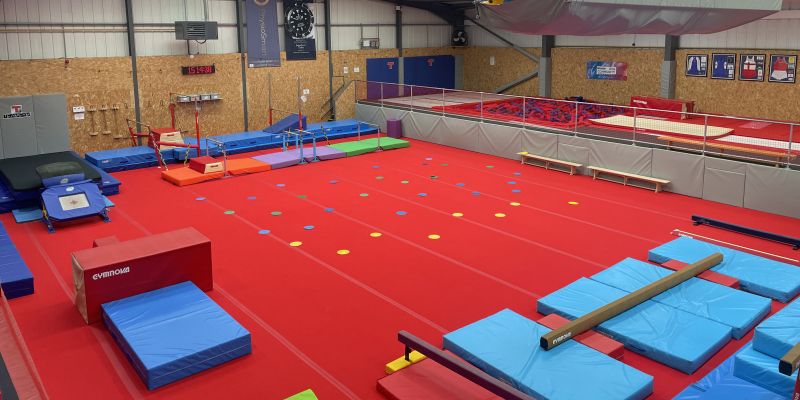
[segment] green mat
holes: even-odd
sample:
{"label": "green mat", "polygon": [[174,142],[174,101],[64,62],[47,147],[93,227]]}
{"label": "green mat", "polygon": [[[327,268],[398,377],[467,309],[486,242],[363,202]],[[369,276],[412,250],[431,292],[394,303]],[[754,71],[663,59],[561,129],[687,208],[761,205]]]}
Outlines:
{"label": "green mat", "polygon": [[[345,152],[348,157],[364,154],[378,150],[378,138],[371,138],[358,141],[354,141],[332,144],[328,146],[340,151]],[[408,141],[386,137],[380,137],[380,149],[387,150],[409,147],[411,145]]]}
{"label": "green mat", "polygon": [[311,389],[309,389],[292,396],[284,400],[319,400]]}

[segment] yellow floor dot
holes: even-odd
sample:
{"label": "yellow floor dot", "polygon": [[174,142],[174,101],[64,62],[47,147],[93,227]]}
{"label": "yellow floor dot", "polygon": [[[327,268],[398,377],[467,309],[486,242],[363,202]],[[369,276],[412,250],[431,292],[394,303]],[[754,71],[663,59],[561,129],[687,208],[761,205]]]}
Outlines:
{"label": "yellow floor dot", "polygon": [[497,213],[493,215],[498,218],[502,218],[506,217],[506,214],[502,213]]}
{"label": "yellow floor dot", "polygon": [[288,244],[293,247],[298,247],[302,245],[303,243],[300,241],[294,241]]}
{"label": "yellow floor dot", "polygon": [[432,234],[428,235],[428,238],[432,240],[435,240],[440,239],[440,235],[436,234]]}
{"label": "yellow floor dot", "polygon": [[578,205],[579,203],[575,201],[569,201],[568,204],[571,205]]}
{"label": "yellow floor dot", "polygon": [[339,255],[346,255],[350,253],[350,251],[346,249],[341,249],[337,251],[338,256]]}
{"label": "yellow floor dot", "polygon": [[452,216],[457,217],[463,217],[464,214],[459,212],[454,212],[456,213],[452,213]]}
{"label": "yellow floor dot", "polygon": [[512,203],[508,203],[512,206],[519,206],[522,204],[518,202],[510,202]]}
{"label": "yellow floor dot", "polygon": [[370,236],[374,238],[381,237],[382,235],[382,233],[378,232],[374,232],[370,233]]}

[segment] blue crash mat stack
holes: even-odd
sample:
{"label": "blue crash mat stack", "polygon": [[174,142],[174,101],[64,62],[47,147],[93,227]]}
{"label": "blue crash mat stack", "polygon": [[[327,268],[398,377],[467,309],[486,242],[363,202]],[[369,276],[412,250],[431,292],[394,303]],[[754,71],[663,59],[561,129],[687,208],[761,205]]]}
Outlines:
{"label": "blue crash mat stack", "polygon": [[536,398],[559,399],[644,399],[653,392],[653,378],[608,356],[575,341],[569,341],[549,351],[545,351],[539,345],[539,337],[551,330],[507,309],[444,335],[444,348],[495,377]]}
{"label": "blue crash mat stack", "polygon": [[4,295],[7,299],[11,299],[31,294],[34,292],[34,280],[31,272],[18,252],[2,223],[0,223],[0,286]]}
{"label": "blue crash mat stack", "polygon": [[190,281],[177,284],[112,302],[102,304],[104,321],[115,340],[132,363],[134,368],[150,390],[154,389],[245,355],[251,353],[251,334]]}

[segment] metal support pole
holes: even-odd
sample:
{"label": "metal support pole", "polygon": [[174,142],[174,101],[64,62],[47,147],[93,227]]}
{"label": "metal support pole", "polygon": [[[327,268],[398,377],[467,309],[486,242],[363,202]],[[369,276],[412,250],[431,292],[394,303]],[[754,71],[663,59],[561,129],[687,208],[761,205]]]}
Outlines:
{"label": "metal support pole", "polygon": [[575,107],[574,120],[575,118],[574,125],[574,130],[575,136],[577,136],[578,128],[578,123],[579,107],[580,103],[576,101],[577,102],[574,102]]}
{"label": "metal support pole", "polygon": [[792,156],[793,138],[794,124],[790,124],[789,129],[789,137],[787,153],[786,168],[789,168]]}
{"label": "metal support pole", "polygon": [[299,126],[298,124],[300,130],[304,129],[304,127],[302,123],[302,119],[303,115],[302,113],[301,84],[301,79],[298,75],[297,80],[297,100],[298,104]]}
{"label": "metal support pole", "polygon": [[483,112],[484,106],[484,93],[482,92],[480,92],[480,118],[482,123],[484,118]]}
{"label": "metal support pole", "polygon": [[297,133],[297,137],[299,137],[299,141],[300,145],[299,150],[300,160],[299,164],[305,164],[307,163],[304,158],[304,147],[303,138],[304,132],[302,131],[298,131]]}
{"label": "metal support pole", "polygon": [[245,36],[246,32],[244,28],[244,1],[236,0],[236,7],[237,33],[238,49],[240,54],[241,72],[242,88],[243,110],[244,131],[249,131],[248,98],[247,94],[246,57],[245,49],[246,43]]}
{"label": "metal support pole", "polygon": [[526,123],[526,109],[527,103],[526,98],[524,95],[522,98],[523,113],[522,114],[522,122],[523,128],[525,127]]}
{"label": "metal support pole", "polygon": [[403,45],[402,36],[403,28],[402,30],[403,25],[402,20],[402,9],[400,5],[395,5],[395,15],[396,19],[395,24],[396,46],[398,50],[398,57],[403,57]]}
{"label": "metal support pole", "polygon": [[410,106],[412,112],[413,110],[413,86],[410,86]]}
{"label": "metal support pole", "polygon": [[707,132],[708,128],[708,115],[704,115],[704,125],[703,140],[702,155],[704,155],[705,157],[706,151]]}
{"label": "metal support pole", "polygon": [[331,102],[331,109],[330,120],[336,120],[336,103],[333,97],[334,92],[333,85],[334,76],[333,57],[332,42],[331,23],[330,25],[331,17],[331,6],[330,4],[331,0],[324,0],[324,17],[326,22],[324,31],[325,31],[325,47],[328,52],[328,62],[329,84],[329,98]]}
{"label": "metal support pole", "polygon": [[273,117],[272,98],[271,93],[272,85],[271,74],[268,74],[267,82],[268,84],[268,120],[270,127],[273,123]]}
{"label": "metal support pole", "polygon": [[[136,132],[141,132],[141,113],[139,95],[139,90],[138,73],[135,41],[134,22],[134,16],[132,8],[132,0],[125,0],[126,22],[129,53],[131,59],[133,92],[134,102],[134,109],[136,124]],[[138,144],[142,145],[141,136],[138,139]]]}

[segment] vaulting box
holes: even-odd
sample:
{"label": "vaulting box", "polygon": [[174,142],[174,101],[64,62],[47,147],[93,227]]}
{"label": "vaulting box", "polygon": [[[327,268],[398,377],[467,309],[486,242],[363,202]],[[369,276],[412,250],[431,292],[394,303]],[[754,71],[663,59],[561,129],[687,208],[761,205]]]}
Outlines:
{"label": "vaulting box", "polygon": [[192,281],[196,286],[204,291],[211,291],[213,284],[212,275],[211,244],[209,239],[193,228],[186,228],[173,231],[77,251],[72,254],[73,277],[76,290],[75,302],[81,314],[88,324],[102,320],[101,305],[108,302],[147,292],[186,281]]}

